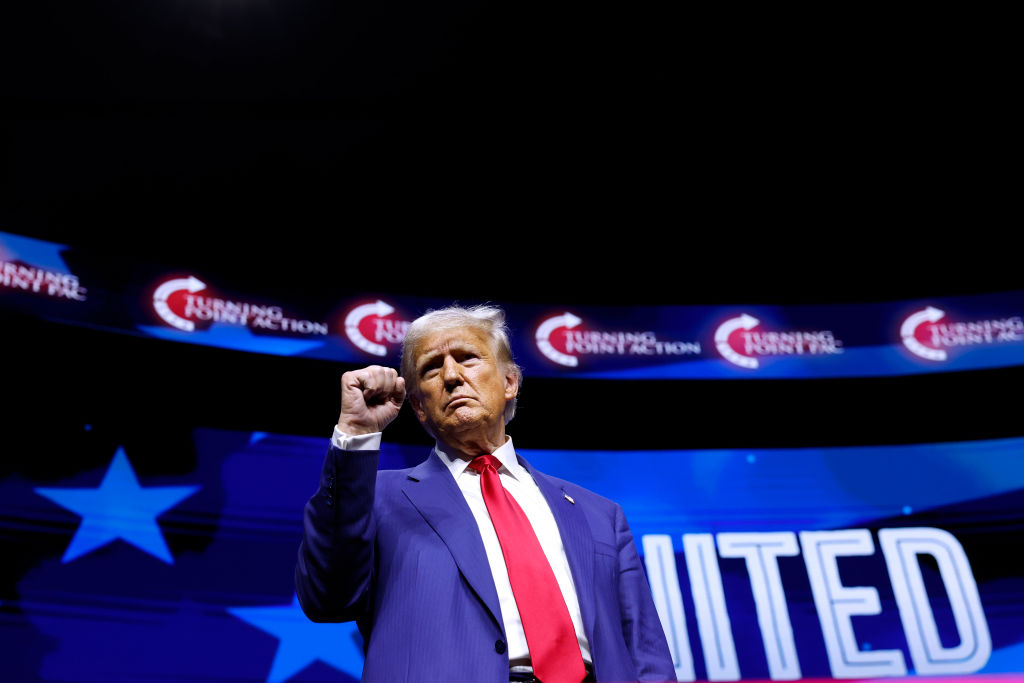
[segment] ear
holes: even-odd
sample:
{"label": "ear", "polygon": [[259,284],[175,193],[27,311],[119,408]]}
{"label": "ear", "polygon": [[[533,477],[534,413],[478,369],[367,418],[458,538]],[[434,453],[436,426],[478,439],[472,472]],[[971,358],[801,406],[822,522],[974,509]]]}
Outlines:
{"label": "ear", "polygon": [[519,389],[519,376],[511,369],[505,371],[505,392],[504,394],[507,401],[514,399],[518,395]]}

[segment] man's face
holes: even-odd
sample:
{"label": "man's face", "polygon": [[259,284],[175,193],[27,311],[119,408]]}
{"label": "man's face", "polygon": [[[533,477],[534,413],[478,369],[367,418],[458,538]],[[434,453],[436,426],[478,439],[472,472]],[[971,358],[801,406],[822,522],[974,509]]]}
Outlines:
{"label": "man's face", "polygon": [[482,435],[503,432],[505,403],[516,396],[519,382],[514,372],[509,372],[495,356],[488,337],[484,333],[473,328],[454,328],[430,333],[419,342],[414,350],[417,390],[410,394],[410,402],[421,423],[439,439],[446,440],[448,435],[463,434],[477,430]]}

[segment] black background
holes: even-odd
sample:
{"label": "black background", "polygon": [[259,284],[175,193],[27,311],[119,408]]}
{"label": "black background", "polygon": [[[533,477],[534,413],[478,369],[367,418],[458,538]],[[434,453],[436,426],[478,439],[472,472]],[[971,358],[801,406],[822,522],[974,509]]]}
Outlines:
{"label": "black background", "polygon": [[[286,301],[334,302],[353,290],[450,298],[595,304],[827,303],[922,298],[1021,288],[1015,173],[1021,145],[1004,19],[990,16],[723,9],[717,12],[615,5],[485,7],[475,3],[213,2],[9,3],[0,17],[4,131],[0,175],[0,229],[90,249],[130,275],[135,262],[215,275],[235,291]],[[513,432],[521,444],[577,448],[841,445],[1020,436],[1016,406],[1022,372],[1007,369],[908,377],[835,380],[606,382],[527,378]],[[46,436],[72,458],[79,447],[105,463],[107,444],[143,442],[165,466],[188,452],[191,427],[203,426],[328,435],[337,411],[338,366],[108,335],[3,315],[5,414],[12,454]],[[427,442],[406,412],[390,432],[394,439]],[[5,458],[5,468],[34,467]]]}

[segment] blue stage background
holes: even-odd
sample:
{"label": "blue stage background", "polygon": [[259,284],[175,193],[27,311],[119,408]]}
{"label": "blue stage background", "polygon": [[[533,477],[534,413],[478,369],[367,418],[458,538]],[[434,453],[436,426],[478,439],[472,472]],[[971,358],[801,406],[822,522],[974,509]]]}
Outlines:
{"label": "blue stage background", "polygon": [[[907,644],[928,628],[902,623],[891,576],[878,541],[878,531],[936,529],[950,533],[970,572],[951,574],[926,552],[917,558],[941,649],[951,649],[968,640],[992,651],[966,667],[947,663],[947,672],[1002,673],[1024,671],[1024,580],[1011,557],[1024,538],[1024,438],[955,443],[843,448],[585,451],[525,449],[521,453],[542,471],[570,478],[623,504],[639,549],[672,550],[672,557],[644,557],[682,680],[724,680],[720,669],[708,670],[706,648],[694,601],[724,599],[727,641],[731,637],[741,678],[769,678],[768,648],[790,649],[796,656],[787,669],[807,678],[835,676],[821,624],[834,613],[816,605],[808,568],[810,547],[800,532],[866,530],[871,548],[836,560],[841,585],[877,592],[880,610],[848,619],[858,654],[895,657],[913,674],[916,662]],[[295,605],[292,577],[304,503],[316,484],[327,438],[197,428],[191,435],[193,450],[177,463],[166,462],[143,446],[116,447],[104,456],[28,472],[15,470],[0,480],[0,517],[6,546],[20,554],[18,576],[1,606],[6,680],[142,681],[156,680],[357,681],[361,665],[360,639],[353,624],[319,625],[308,622]],[[794,548],[775,559],[785,603],[783,618],[791,621],[791,634],[766,633],[755,603],[768,589],[751,587],[755,572],[739,555],[723,556],[723,534],[777,540],[778,534],[793,537]],[[683,536],[716,539],[720,556],[704,566],[698,583],[683,549]],[[429,452],[423,445],[384,444],[382,467],[397,468],[417,463]],[[976,586],[983,616],[958,623],[949,595]],[[722,589],[704,591],[707,567],[719,567]],[[669,616],[674,594],[682,610],[680,619]],[[39,434],[37,458],[49,448]],[[719,638],[718,658],[730,654]],[[854,669],[870,678],[871,664]]]}

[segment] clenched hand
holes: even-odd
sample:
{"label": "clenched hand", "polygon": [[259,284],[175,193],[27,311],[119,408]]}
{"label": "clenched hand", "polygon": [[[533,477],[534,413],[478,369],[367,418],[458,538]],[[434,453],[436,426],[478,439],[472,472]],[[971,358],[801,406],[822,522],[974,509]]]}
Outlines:
{"label": "clenched hand", "polygon": [[351,436],[381,431],[397,417],[406,395],[405,382],[395,369],[374,365],[362,369],[343,373],[341,380],[341,412],[338,423],[339,430]]}

